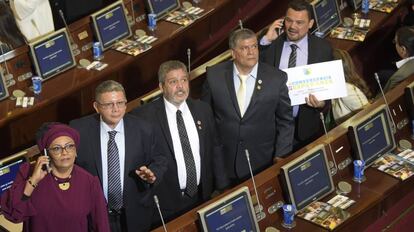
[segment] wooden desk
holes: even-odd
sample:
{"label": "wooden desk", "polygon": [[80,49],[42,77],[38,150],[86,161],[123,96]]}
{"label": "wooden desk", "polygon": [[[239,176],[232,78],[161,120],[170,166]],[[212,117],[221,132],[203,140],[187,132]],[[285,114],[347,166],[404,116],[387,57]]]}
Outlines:
{"label": "wooden desk", "polygon": [[[34,133],[43,122],[50,121],[68,122],[70,120],[93,112],[92,104],[95,88],[101,81],[109,79],[117,80],[125,86],[128,99],[134,99],[152,90],[158,85],[157,72],[160,64],[169,59],[177,59],[185,61],[187,48],[191,48],[193,60],[193,68],[227,49],[227,39],[229,31],[237,26],[239,18],[256,31],[270,23],[273,13],[282,11],[277,6],[286,5],[287,0],[281,2],[268,0],[242,0],[238,1],[224,0],[204,0],[198,5],[207,11],[205,16],[186,27],[180,27],[174,24],[163,21],[158,23],[158,27],[154,34],[159,38],[153,45],[152,49],[147,52],[136,57],[129,56],[112,50],[105,52],[103,62],[108,63],[109,67],[100,72],[74,68],[48,80],[43,85],[43,91],[40,97],[35,100],[35,105],[25,109],[15,107],[15,101],[5,100],[0,102],[0,158],[27,147],[34,143]],[[20,75],[32,71],[27,46],[4,56],[8,61],[7,65],[16,78]],[[70,31],[79,49],[91,42],[93,33],[90,27],[90,21],[87,17],[70,25]],[[16,84],[8,89],[10,93],[16,89],[23,89],[29,97],[33,95],[29,88],[32,82],[28,79],[20,82],[16,80]],[[85,58],[91,59],[91,49],[80,52],[76,59]],[[145,20],[137,23],[133,29],[140,28],[146,30]],[[78,34],[85,31],[88,35],[87,39],[80,40]],[[138,5],[143,14],[144,8],[141,0],[134,0]],[[130,9],[129,0],[125,6]],[[137,13],[136,16],[143,16]]]}
{"label": "wooden desk", "polygon": [[[361,184],[356,183],[352,181],[353,168],[351,164],[338,171],[334,178],[335,186],[340,181],[344,180],[352,185],[352,191],[348,196],[357,202],[347,210],[352,216],[334,230],[337,231],[360,231],[367,227],[389,210],[391,206],[397,202],[404,196],[414,191],[413,188],[414,176],[403,182],[377,170],[369,167],[366,171],[367,180]],[[326,148],[328,160],[332,162],[332,157],[326,144],[331,143],[335,158],[338,165],[347,159],[352,159],[350,143],[347,137],[348,126],[353,122],[384,103],[382,98],[375,102],[345,122],[329,132],[327,136],[323,136],[312,143],[277,163],[255,176],[256,183],[258,190],[259,198],[266,214],[265,218],[258,223],[262,232],[267,226],[272,226],[283,231],[287,230],[281,227],[282,217],[281,210],[273,214],[269,214],[267,209],[277,202],[283,200],[282,191],[279,178],[280,171],[280,167],[286,164],[315,146],[320,144],[324,144]],[[409,125],[402,122],[409,118],[405,108],[404,89],[406,85],[414,81],[414,75],[386,94],[392,112],[395,123],[402,125],[397,131],[396,138],[397,144],[400,139],[408,139],[412,144],[414,141],[410,139],[411,131]],[[167,224],[167,229],[171,231],[200,231],[198,226],[197,209],[198,209],[214,201],[213,199],[190,211]],[[301,219],[297,218],[297,226],[289,231],[325,231],[322,227],[317,226]],[[252,195],[254,194],[252,183],[249,179],[233,189],[235,189],[241,186],[248,186]],[[335,195],[334,193],[321,200],[325,201]],[[159,228],[153,231],[162,232],[163,228]],[[252,196],[252,200],[256,197]]]}
{"label": "wooden desk", "polygon": [[[208,13],[203,17],[185,28],[163,21],[158,24],[158,28],[155,34],[159,39],[153,46],[151,50],[136,57],[125,55],[111,50],[104,53],[104,62],[108,63],[109,67],[100,72],[74,68],[45,82],[43,86],[43,92],[40,98],[37,98],[33,107],[24,109],[15,107],[15,101],[5,100],[0,103],[0,158],[30,146],[34,141],[34,134],[36,130],[43,122],[50,121],[67,122],[71,120],[93,112],[92,104],[94,93],[94,89],[102,80],[113,79],[119,81],[125,86],[128,99],[134,99],[147,93],[156,88],[158,84],[156,75],[159,64],[167,59],[177,59],[185,61],[187,48],[191,48],[193,60],[193,68],[213,58],[227,49],[227,38],[230,30],[237,27],[239,18],[243,20],[245,26],[257,31],[269,24],[275,19],[284,15],[288,0],[275,1],[267,0],[242,0],[238,1],[224,0],[203,0],[200,4]],[[360,43],[341,40],[330,40],[334,47],[350,51],[360,71],[370,84],[375,87],[373,82],[372,73],[382,67],[381,62],[384,56],[388,57],[393,55],[393,48],[384,50],[385,36],[390,42],[393,35],[394,26],[406,10],[400,7],[391,15],[370,11],[373,25],[366,42]],[[27,47],[23,47],[7,55],[9,70],[16,75],[14,79],[32,70]],[[87,17],[70,25],[70,31],[79,48],[86,46],[92,41],[92,31],[90,27],[90,21]],[[141,17],[140,21],[136,23],[133,29],[139,28],[146,29],[145,20],[142,20],[144,6],[141,0],[133,0],[141,11],[135,13],[136,18]],[[29,95],[33,95],[29,89],[32,81],[24,80],[9,88],[10,93],[16,89],[22,89]],[[193,96],[199,96],[199,90],[204,78],[198,78],[192,93]],[[91,59],[91,49],[80,52],[76,59],[85,58]],[[80,41],[78,34],[86,31],[89,37]],[[131,11],[130,1],[125,1],[127,9]],[[348,15],[352,12],[345,10],[341,15]],[[369,65],[363,67],[362,62]]]}

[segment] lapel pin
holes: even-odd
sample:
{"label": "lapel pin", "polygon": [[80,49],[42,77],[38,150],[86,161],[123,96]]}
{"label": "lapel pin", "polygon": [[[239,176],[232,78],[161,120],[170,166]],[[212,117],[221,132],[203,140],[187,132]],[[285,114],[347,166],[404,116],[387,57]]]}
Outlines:
{"label": "lapel pin", "polygon": [[260,90],[261,88],[260,84],[259,86],[258,84],[257,89]]}
{"label": "lapel pin", "polygon": [[258,84],[262,84],[262,80],[260,78],[258,81]]}
{"label": "lapel pin", "polygon": [[201,124],[202,124],[200,120],[196,120],[198,121],[196,122],[198,126],[198,129],[201,130],[202,129]]}

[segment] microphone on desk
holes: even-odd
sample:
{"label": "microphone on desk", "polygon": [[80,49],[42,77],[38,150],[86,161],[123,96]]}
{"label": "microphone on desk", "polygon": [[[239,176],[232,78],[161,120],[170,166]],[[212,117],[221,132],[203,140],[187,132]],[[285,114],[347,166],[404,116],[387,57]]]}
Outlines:
{"label": "microphone on desk", "polygon": [[[330,164],[329,167],[331,172],[331,176],[334,176],[337,172],[340,176],[339,180],[340,179],[342,179],[338,167],[333,151],[331,144],[330,138],[327,131],[325,122],[324,115],[321,111],[320,114],[320,119],[322,122],[324,130],[325,135],[328,141],[328,145],[331,155],[333,163],[334,163],[334,167],[332,167],[332,169]],[[339,181],[337,185],[337,189],[336,193],[339,194],[347,194],[350,192],[351,192],[352,187],[350,184],[345,181]]]}
{"label": "microphone on desk", "polygon": [[191,49],[189,48],[187,48],[187,64],[188,72],[190,75],[191,69]]}
{"label": "microphone on desk", "polygon": [[131,8],[131,13],[132,21],[133,23],[131,24],[135,24],[136,23],[135,14],[134,5],[133,0],[130,0]]}
{"label": "microphone on desk", "polygon": [[385,103],[386,107],[388,113],[392,123],[391,128],[393,133],[395,134],[396,132],[396,125],[391,113],[391,111],[387,100],[382,87],[380,82],[379,77],[377,73],[374,73],[375,78],[380,89],[382,97]]}
{"label": "microphone on desk", "polygon": [[74,43],[74,40],[71,34],[65,18],[64,15],[63,11],[60,8],[59,10],[59,14],[63,22],[68,34],[72,48],[72,50],[73,50],[77,49],[77,45],[78,44]]}
{"label": "microphone on desk", "polygon": [[160,207],[159,200],[156,194],[155,196],[154,194],[153,199],[154,197],[154,201],[157,207],[159,215],[161,219],[162,224],[165,232],[167,232],[166,224],[165,223]]}
{"label": "microphone on desk", "polygon": [[[255,181],[251,166],[249,151],[246,149],[245,148],[245,153],[247,161],[249,168],[251,178],[253,185],[253,186],[256,196],[258,211],[259,212],[255,212],[257,216],[258,213],[260,217],[263,213],[263,206],[260,204],[259,197]],[[259,219],[258,220],[259,222]]]}
{"label": "microphone on desk", "polygon": [[338,168],[335,157],[334,156],[330,140],[330,138],[327,131],[325,122],[324,115],[321,111],[320,114],[320,119],[322,123],[324,130],[325,135],[328,141],[328,146],[330,150],[331,155],[333,163],[334,163],[334,168],[333,166],[332,169],[330,164],[329,167],[331,171],[331,176],[333,176],[338,172]]}

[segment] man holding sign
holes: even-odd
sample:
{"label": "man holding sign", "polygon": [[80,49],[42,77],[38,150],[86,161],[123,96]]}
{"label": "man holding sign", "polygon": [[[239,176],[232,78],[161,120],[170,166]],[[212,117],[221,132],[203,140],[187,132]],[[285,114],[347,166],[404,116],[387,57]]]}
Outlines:
{"label": "man holding sign", "polygon": [[[312,18],[312,7],[306,0],[294,0],[289,3],[285,18],[274,21],[260,42],[261,47],[260,56],[260,60],[281,69],[289,68],[333,60],[332,49],[328,42],[324,40],[309,34],[309,30],[312,28],[314,21]],[[319,101],[314,95],[310,94],[306,99],[306,104],[298,105],[293,106],[293,115],[295,119],[295,132],[294,151],[309,143],[320,136],[323,132],[323,126],[319,118],[320,112],[328,112],[331,102]],[[278,31],[282,32],[282,28],[285,33],[279,35]]]}

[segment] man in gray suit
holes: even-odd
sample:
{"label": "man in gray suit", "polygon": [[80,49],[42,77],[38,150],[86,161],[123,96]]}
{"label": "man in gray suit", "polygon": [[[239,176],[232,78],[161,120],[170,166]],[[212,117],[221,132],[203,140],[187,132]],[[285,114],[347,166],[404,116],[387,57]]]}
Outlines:
{"label": "man in gray suit", "polygon": [[286,84],[287,78],[286,73],[258,61],[259,53],[257,39],[255,33],[248,29],[239,29],[230,35],[229,44],[234,61],[221,63],[207,69],[207,78],[203,86],[202,99],[211,105],[220,136],[224,147],[224,164],[229,177],[234,184],[249,176],[249,169],[245,150],[249,151],[251,164],[254,172],[256,173],[271,165],[275,157],[281,157],[289,153],[292,148],[294,125],[288,92]]}
{"label": "man in gray suit", "polygon": [[414,27],[405,26],[398,29],[394,38],[396,50],[399,56],[403,59],[396,63],[398,69],[388,80],[384,88],[384,93],[390,90],[406,79],[408,77],[414,73]]}

